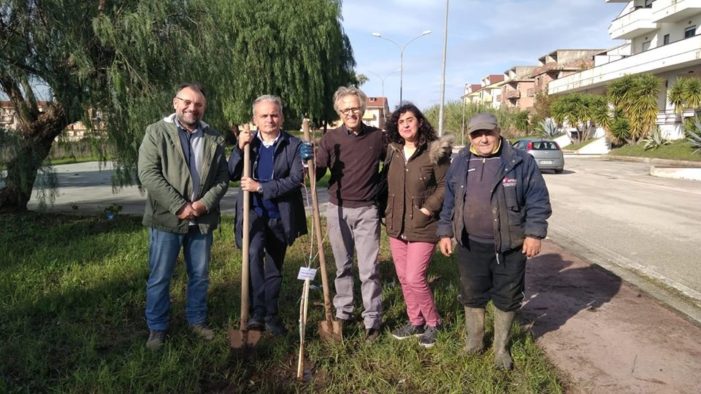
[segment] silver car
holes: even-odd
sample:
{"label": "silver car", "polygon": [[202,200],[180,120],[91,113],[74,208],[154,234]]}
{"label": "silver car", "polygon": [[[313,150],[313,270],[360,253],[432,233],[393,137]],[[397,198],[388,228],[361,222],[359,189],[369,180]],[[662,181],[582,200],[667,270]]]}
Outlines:
{"label": "silver car", "polygon": [[537,138],[527,138],[518,140],[513,145],[514,148],[525,151],[534,157],[540,170],[551,170],[558,174],[564,171],[564,158],[562,150],[556,142],[550,140]]}

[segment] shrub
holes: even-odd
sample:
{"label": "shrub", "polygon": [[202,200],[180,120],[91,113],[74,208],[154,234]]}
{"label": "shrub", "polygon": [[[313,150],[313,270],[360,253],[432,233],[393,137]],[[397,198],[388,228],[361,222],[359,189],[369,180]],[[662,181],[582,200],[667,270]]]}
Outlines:
{"label": "shrub", "polygon": [[687,140],[691,145],[694,149],[693,153],[695,154],[701,151],[701,120],[695,120],[695,129],[687,131]]}
{"label": "shrub", "polygon": [[546,118],[545,120],[541,121],[538,125],[537,129],[543,136],[548,138],[552,138],[561,133],[560,132],[555,121],[551,118]]}
{"label": "shrub", "polygon": [[650,135],[642,140],[644,143],[644,150],[650,150],[657,149],[662,146],[670,143],[671,142],[663,137],[658,126]]}
{"label": "shrub", "polygon": [[613,146],[621,146],[626,144],[626,142],[629,138],[629,126],[628,122],[626,118],[621,116],[616,116],[611,122],[608,131],[609,140]]}

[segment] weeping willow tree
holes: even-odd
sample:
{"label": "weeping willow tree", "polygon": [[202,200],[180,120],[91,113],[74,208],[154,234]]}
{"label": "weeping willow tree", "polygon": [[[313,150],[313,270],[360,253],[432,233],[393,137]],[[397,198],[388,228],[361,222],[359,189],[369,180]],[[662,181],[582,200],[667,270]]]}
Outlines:
{"label": "weeping willow tree", "polygon": [[[0,211],[25,211],[38,173],[46,164],[46,158],[53,143],[67,125],[79,120],[91,127],[95,113],[100,114],[100,134],[117,152],[116,185],[132,183],[138,148],[146,125],[172,110],[169,103],[176,85],[183,81],[200,81],[208,90],[208,121],[221,129],[250,119],[250,105],[253,98],[264,93],[278,94],[285,100],[288,114],[305,114],[321,121],[333,118],[331,96],[336,87],[354,82],[352,49],[340,25],[340,1],[312,0],[297,2],[278,0],[256,3],[240,0],[124,0],[118,1],[0,0],[0,88],[8,97],[16,111],[17,127],[1,135],[0,163],[7,170],[0,181]],[[49,98],[44,103],[37,100],[37,92],[42,90]]]}
{"label": "weeping willow tree", "polygon": [[333,93],[339,86],[357,83],[353,69],[355,64],[349,39],[343,31],[340,23],[341,1],[319,0],[291,1],[283,0],[268,1],[254,4],[246,0],[218,0],[211,2],[213,10],[220,15],[221,23],[217,34],[207,37],[211,41],[208,45],[215,55],[213,67],[225,72],[219,75],[217,95],[222,104],[222,110],[225,117],[231,120],[250,120],[251,102],[257,96],[264,93],[278,95],[284,100],[287,117],[306,115],[318,121],[330,121],[336,118],[332,100]]}

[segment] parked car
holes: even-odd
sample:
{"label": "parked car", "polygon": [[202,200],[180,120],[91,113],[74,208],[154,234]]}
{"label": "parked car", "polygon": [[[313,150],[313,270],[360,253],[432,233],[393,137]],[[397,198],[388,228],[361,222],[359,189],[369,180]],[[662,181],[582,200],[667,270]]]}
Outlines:
{"label": "parked car", "polygon": [[513,147],[527,152],[534,157],[540,170],[552,170],[556,173],[561,173],[564,169],[564,158],[562,150],[556,142],[550,140],[538,138],[524,138],[513,143]]}

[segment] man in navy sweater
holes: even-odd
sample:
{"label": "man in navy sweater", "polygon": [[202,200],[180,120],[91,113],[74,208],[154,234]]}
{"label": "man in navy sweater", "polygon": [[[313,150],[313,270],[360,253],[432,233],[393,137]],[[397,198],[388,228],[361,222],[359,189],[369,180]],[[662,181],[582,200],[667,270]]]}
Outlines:
{"label": "man in navy sweater", "polygon": [[[279,316],[278,302],[282,280],[282,268],[287,246],[292,244],[297,237],[307,233],[306,218],[301,191],[301,187],[304,177],[303,167],[299,152],[301,140],[281,130],[283,119],[281,98],[264,94],[253,102],[253,123],[258,129],[257,133],[241,132],[237,146],[232,152],[228,165],[231,181],[240,180],[241,189],[251,193],[249,262],[250,270],[251,317],[248,322],[248,329],[260,330],[265,329],[277,336],[285,335],[287,330]],[[239,193],[237,199],[236,242],[240,248],[242,237],[242,225],[243,193]],[[252,177],[242,177],[243,163],[243,148],[250,142]]]}

